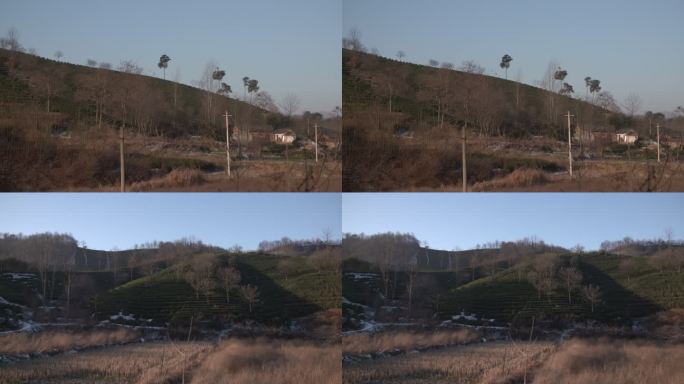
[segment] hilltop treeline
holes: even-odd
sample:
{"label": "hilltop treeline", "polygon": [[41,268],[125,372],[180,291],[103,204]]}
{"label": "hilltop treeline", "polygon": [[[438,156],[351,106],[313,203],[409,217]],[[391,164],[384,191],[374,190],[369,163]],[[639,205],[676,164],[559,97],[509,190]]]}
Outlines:
{"label": "hilltop treeline", "polygon": [[497,241],[477,245],[475,249],[467,250],[443,250],[431,249],[412,234],[387,232],[373,235],[357,234],[345,234],[342,243],[344,258],[360,260],[382,268],[405,270],[415,268],[425,270],[445,271],[452,270],[476,269],[486,266],[495,266],[502,263],[512,265],[528,256],[550,253],[558,254],[568,251],[564,248],[548,244],[541,240],[530,238],[507,242]]}
{"label": "hilltop treeline", "polygon": [[223,252],[222,248],[205,244],[198,240],[184,238],[174,241],[160,242],[156,241],[139,245],[129,250],[114,250],[108,251],[88,249],[85,243],[81,243],[70,234],[45,232],[29,235],[0,233],[0,265],[13,265],[17,263],[24,263],[26,267],[57,271],[77,270],[84,271],[117,271],[145,266],[155,265],[159,268],[184,258],[197,254]]}

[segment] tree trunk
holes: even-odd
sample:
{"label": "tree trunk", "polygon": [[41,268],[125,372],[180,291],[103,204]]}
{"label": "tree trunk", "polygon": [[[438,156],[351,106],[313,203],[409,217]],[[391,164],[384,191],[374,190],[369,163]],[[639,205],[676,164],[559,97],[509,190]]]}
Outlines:
{"label": "tree trunk", "polygon": [[462,133],[462,191],[467,193],[467,173],[466,152],[466,134],[467,122],[464,122]]}

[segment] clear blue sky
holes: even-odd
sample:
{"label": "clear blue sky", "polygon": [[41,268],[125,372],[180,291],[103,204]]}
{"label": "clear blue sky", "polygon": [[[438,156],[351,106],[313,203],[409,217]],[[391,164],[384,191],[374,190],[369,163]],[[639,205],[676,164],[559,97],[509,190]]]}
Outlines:
{"label": "clear blue sky", "polygon": [[291,92],[302,98],[302,110],[328,112],[341,103],[341,0],[195,0],[136,1],[72,0],[49,1],[27,0],[2,0],[0,4],[0,34],[5,35],[11,26],[18,28],[22,45],[28,49],[35,48],[41,56],[53,57],[55,50],[64,52],[63,60],[84,65],[87,59],[112,63],[115,67],[123,60],[132,59],[145,69],[146,74],[162,74],[156,65],[162,53],[168,54],[172,59],[166,72],[167,79],[173,79],[176,69],[180,71],[180,81],[189,84],[199,79],[208,60],[213,59],[227,72],[226,81],[235,91],[242,90],[242,78],[246,76],[259,80],[261,89],[270,92],[276,101]]}
{"label": "clear blue sky", "polygon": [[581,243],[588,249],[597,249],[603,240],[617,240],[627,236],[637,239],[649,239],[664,237],[664,229],[671,228],[676,239],[684,239],[684,193],[656,193],[652,194],[630,193],[485,193],[462,194],[441,193],[345,193],[342,198],[343,212],[343,232],[371,234],[390,231],[414,233],[420,241],[427,241],[431,248],[451,250],[455,247],[470,249],[476,245],[497,240],[515,240],[535,235],[546,242],[568,247]]}
{"label": "clear blue sky", "polygon": [[549,62],[555,59],[568,71],[567,81],[583,96],[585,91],[583,78],[587,76],[601,80],[602,89],[610,91],[620,103],[632,92],[638,93],[644,102],[641,112],[648,110],[667,112],[684,103],[684,0],[603,0],[599,1],[521,0],[516,1],[408,0],[343,0],[343,27],[345,36],[354,27],[361,32],[363,42],[369,49],[377,48],[383,56],[395,57],[397,51],[402,50],[408,55],[404,60],[424,65],[432,58],[441,62],[452,62],[458,66],[465,60],[476,60],[490,72],[504,76],[498,64],[505,53],[514,57],[507,76],[515,80],[520,69],[522,82],[534,85],[542,78]]}
{"label": "clear blue sky", "polygon": [[70,233],[79,241],[85,241],[88,247],[94,249],[129,248],[136,244],[155,240],[168,241],[192,236],[207,243],[225,247],[240,244],[246,249],[255,249],[261,240],[275,240],[285,236],[295,239],[322,238],[324,229],[329,229],[335,239],[341,238],[341,198],[339,193],[150,193],[132,194],[98,193],[92,194],[82,193],[8,194],[0,194],[0,232],[29,234],[46,231]]}

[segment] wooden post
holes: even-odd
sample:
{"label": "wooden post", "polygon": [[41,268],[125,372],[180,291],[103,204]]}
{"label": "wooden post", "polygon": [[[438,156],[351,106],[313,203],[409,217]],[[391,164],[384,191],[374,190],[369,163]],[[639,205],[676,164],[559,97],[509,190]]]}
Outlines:
{"label": "wooden post", "polygon": [[467,122],[465,122],[463,127],[462,134],[462,179],[463,177],[462,184],[462,190],[463,192],[467,192],[467,177],[466,154],[466,132]]}
{"label": "wooden post", "polygon": [[230,138],[229,129],[229,119],[232,115],[228,114],[228,113],[227,109],[224,115],[225,116],[226,136],[226,146],[227,152],[226,154],[227,166],[226,170],[228,178],[232,177],[231,176],[230,161],[230,146],[229,142]]}
{"label": "wooden post", "polygon": [[317,123],[315,123],[315,158],[316,164],[318,161],[318,147],[317,130]]}
{"label": "wooden post", "polygon": [[568,144],[569,164],[569,174],[571,178],[573,176],[572,167],[572,155],[571,134],[571,126],[570,117],[570,113],[569,110],[567,114],[568,122]]}
{"label": "wooden post", "polygon": [[124,143],[124,129],[125,121],[120,128],[120,191],[125,193],[125,176]]}
{"label": "wooden post", "polygon": [[659,124],[658,122],[656,126],[657,130],[657,162],[660,162],[660,141],[659,128]]}

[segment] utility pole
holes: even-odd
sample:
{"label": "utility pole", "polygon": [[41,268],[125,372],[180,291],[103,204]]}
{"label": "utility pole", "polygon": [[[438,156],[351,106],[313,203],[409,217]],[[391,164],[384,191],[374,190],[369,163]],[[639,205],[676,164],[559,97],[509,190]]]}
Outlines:
{"label": "utility pole", "polygon": [[569,172],[571,179],[573,175],[572,168],[572,155],[571,134],[571,117],[574,117],[574,115],[571,115],[569,110],[565,116],[567,116],[568,126],[568,145],[569,167]]}
{"label": "utility pole", "polygon": [[125,174],[124,151],[124,129],[125,121],[120,128],[120,190],[121,192],[125,192]]}
{"label": "utility pole", "polygon": [[226,152],[227,167],[226,169],[228,178],[232,177],[231,176],[230,163],[230,146],[229,142],[230,138],[229,129],[229,119],[232,115],[228,114],[228,113],[227,109],[224,115],[225,116],[226,136],[226,144],[227,154]]}
{"label": "utility pole", "polygon": [[315,128],[315,158],[316,164],[318,161],[318,146],[317,129],[317,124],[316,122],[314,126]]}
{"label": "utility pole", "polygon": [[466,132],[467,122],[465,122],[462,131],[462,186],[462,190],[463,192],[467,192],[467,178],[466,155]]}
{"label": "utility pole", "polygon": [[660,141],[659,128],[659,124],[658,122],[656,126],[657,130],[657,162],[660,162]]}

